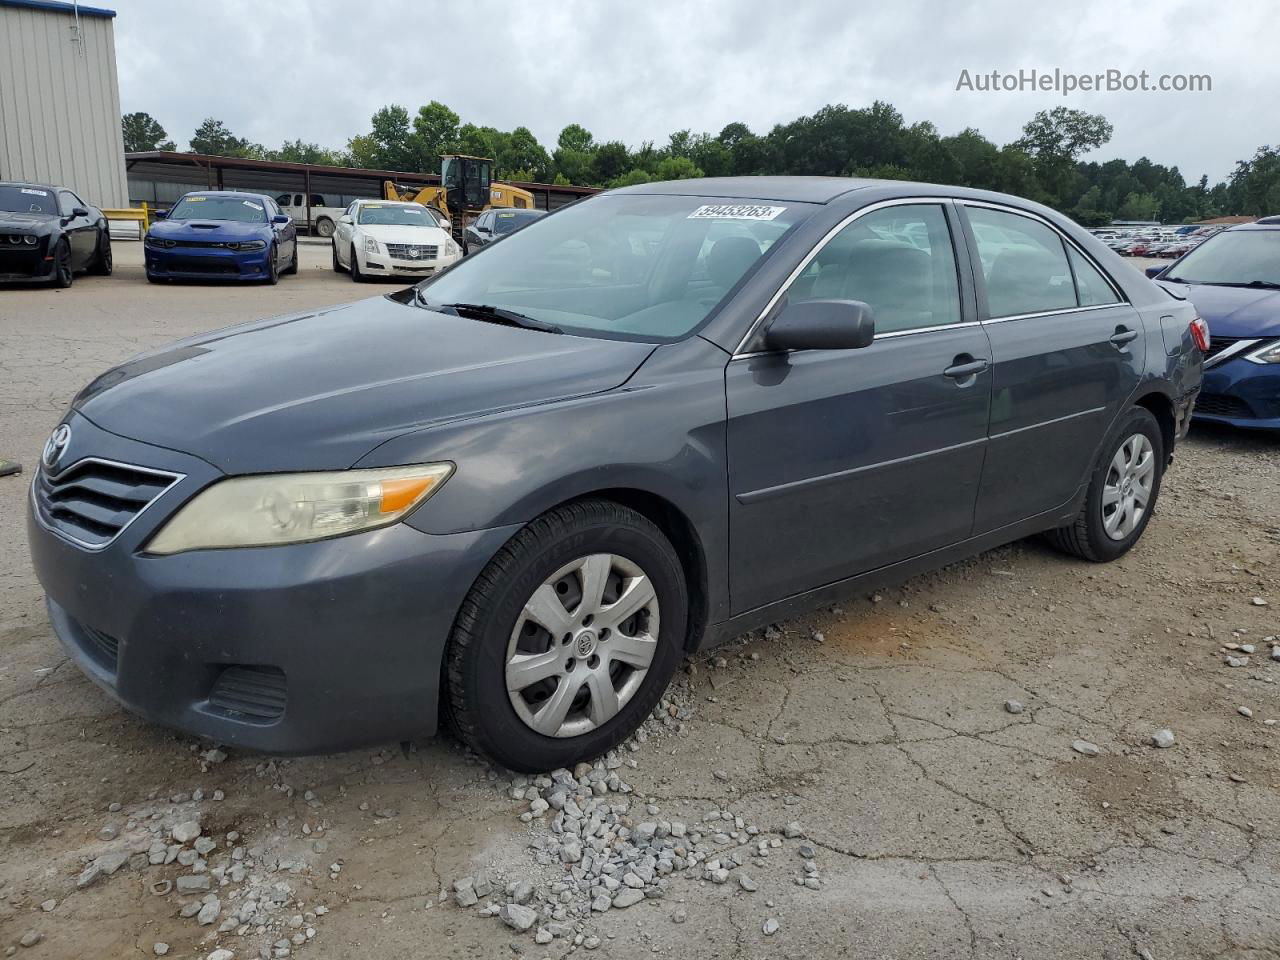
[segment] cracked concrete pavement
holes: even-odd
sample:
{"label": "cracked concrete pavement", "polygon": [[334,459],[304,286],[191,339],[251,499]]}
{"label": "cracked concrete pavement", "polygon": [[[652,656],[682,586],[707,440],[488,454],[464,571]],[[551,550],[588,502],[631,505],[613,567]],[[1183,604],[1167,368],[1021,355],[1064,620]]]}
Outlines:
{"label": "cracked concrete pavement", "polygon": [[[821,889],[805,889],[795,839],[750,871],[759,892],[674,874],[665,896],[590,919],[602,956],[1123,958],[1280,958],[1280,724],[1280,669],[1262,638],[1280,633],[1280,440],[1196,428],[1167,478],[1158,513],[1139,548],[1113,566],[1067,560],[1034,541],[1018,543],[870,597],[862,595],[737,641],[686,667],[673,694],[692,714],[679,733],[638,743],[625,779],[666,818],[698,822],[709,807],[726,807],[767,832],[799,820],[821,871]],[[0,483],[0,948],[35,957],[144,957],[162,940],[176,957],[205,957],[213,948],[211,929],[177,916],[180,899],[147,891],[172,868],[126,869],[81,891],[74,882],[85,860],[110,848],[99,829],[165,797],[223,790],[226,800],[202,803],[208,831],[302,838],[315,853],[291,878],[300,909],[328,908],[298,956],[560,957],[583,948],[561,938],[546,946],[437,897],[453,879],[489,868],[508,878],[548,879],[527,848],[545,824],[520,822],[506,773],[490,769],[447,738],[338,755],[274,761],[239,752],[213,765],[193,741],[128,716],[68,663],[50,631],[24,547],[26,474]],[[329,273],[327,247],[304,245],[302,273],[273,288],[154,287],[143,282],[138,245],[118,243],[116,277],[79,279],[71,290],[0,290],[0,453],[30,465],[72,393],[103,368],[149,346],[220,325],[384,292]],[[1258,645],[1248,667],[1228,668],[1221,651],[1226,643]],[[1149,736],[1163,726],[1177,734],[1173,748],[1155,750]],[[1076,738],[1098,745],[1097,758],[1072,752]],[[15,946],[30,931],[42,937],[32,948]],[[1009,698],[1026,704],[1020,715],[1004,711]],[[238,958],[256,955],[223,937]],[[778,933],[762,933],[765,918],[778,919]]]}

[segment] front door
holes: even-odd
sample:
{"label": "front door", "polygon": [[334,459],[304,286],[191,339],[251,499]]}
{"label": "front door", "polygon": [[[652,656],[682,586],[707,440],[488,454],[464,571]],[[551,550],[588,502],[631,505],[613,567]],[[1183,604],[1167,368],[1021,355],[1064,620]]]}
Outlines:
{"label": "front door", "polygon": [[990,440],[975,521],[975,533],[986,532],[1067,506],[1087,479],[1102,437],[1140,381],[1146,340],[1141,319],[1095,263],[1045,221],[1007,210],[965,205],[979,271],[979,304],[991,344],[994,370]]}
{"label": "front door", "polygon": [[771,352],[732,359],[726,369],[730,498],[732,606],[736,613],[964,540],[970,534],[984,455],[991,389],[990,352],[985,332],[962,303],[955,245],[959,227],[946,202],[883,206],[853,220],[818,252],[789,288],[784,300],[849,299],[870,303],[876,320],[876,340],[858,350]]}
{"label": "front door", "polygon": [[65,230],[71,249],[72,268],[77,271],[87,268],[93,261],[98,241],[98,233],[95,222],[86,214],[77,216],[72,212],[77,209],[87,210],[87,206],[75,195],[66,189],[58,193],[60,212],[66,224]]}

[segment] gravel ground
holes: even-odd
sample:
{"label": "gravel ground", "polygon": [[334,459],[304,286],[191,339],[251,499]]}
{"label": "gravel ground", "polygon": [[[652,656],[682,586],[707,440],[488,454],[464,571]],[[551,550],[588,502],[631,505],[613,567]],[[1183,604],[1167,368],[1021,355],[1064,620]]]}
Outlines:
{"label": "gravel ground", "polygon": [[[1104,568],[1067,560],[1030,541],[743,638],[688,666],[640,737],[594,767],[515,780],[467,755],[449,739],[288,761],[214,749],[131,718],[81,677],[55,644],[26,555],[23,519],[27,477],[0,479],[0,951],[25,957],[505,957],[559,957],[582,949],[611,957],[1280,957],[1279,666],[1266,639],[1280,633],[1280,440],[1196,428],[1166,481],[1158,513],[1137,551]],[[327,246],[306,244],[301,274],[273,288],[150,287],[142,280],[140,247],[118,243],[116,277],[78,279],[73,289],[0,291],[0,454],[32,463],[72,392],[104,367],[148,346],[224,324],[378,293],[329,272]]]}

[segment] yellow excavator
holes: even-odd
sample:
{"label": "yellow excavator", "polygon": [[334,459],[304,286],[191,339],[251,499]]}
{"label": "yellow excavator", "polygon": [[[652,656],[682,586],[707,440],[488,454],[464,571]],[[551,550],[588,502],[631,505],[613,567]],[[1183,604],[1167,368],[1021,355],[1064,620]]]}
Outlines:
{"label": "yellow excavator", "polygon": [[492,180],[493,159],[464,155],[446,155],[442,157],[441,184],[432,186],[401,188],[391,180],[383,181],[384,199],[395,201],[417,202],[438,210],[449,219],[455,240],[461,243],[463,231],[481,212],[493,208],[531,208],[535,206],[533,194],[527,190]]}

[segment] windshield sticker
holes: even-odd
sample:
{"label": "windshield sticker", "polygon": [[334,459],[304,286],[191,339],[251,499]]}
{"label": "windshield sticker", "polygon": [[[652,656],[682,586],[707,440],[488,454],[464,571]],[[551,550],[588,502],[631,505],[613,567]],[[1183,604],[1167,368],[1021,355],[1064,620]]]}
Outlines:
{"label": "windshield sticker", "polygon": [[253,201],[245,200],[241,202],[244,204],[244,205],[256,210],[263,210],[262,205]]}
{"label": "windshield sticker", "polygon": [[48,197],[49,193],[46,191],[38,189],[26,188],[21,188],[21,192],[24,194],[44,197]]}
{"label": "windshield sticker", "polygon": [[365,204],[363,209],[382,209],[382,205],[378,204]]}
{"label": "windshield sticker", "polygon": [[498,216],[500,218],[513,218],[515,213],[499,213]]}
{"label": "windshield sticker", "polygon": [[699,207],[689,215],[687,219],[731,219],[738,220],[771,221],[785,211],[787,207],[749,204],[712,204]]}
{"label": "windshield sticker", "polygon": [[208,198],[201,196],[194,196],[185,198],[187,202],[203,202]]}

